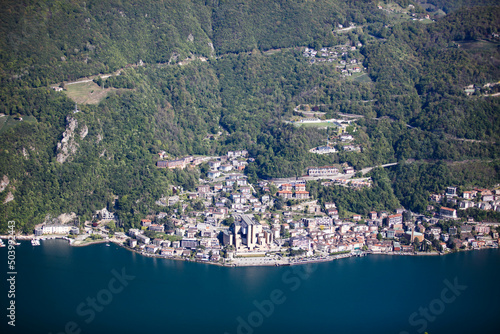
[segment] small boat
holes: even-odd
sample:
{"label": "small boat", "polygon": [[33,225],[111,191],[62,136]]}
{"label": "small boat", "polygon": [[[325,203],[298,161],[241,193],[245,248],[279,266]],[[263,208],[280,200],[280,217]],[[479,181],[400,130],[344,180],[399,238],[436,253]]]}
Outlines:
{"label": "small boat", "polygon": [[108,247],[111,245],[108,243],[105,245]]}
{"label": "small boat", "polygon": [[40,241],[37,239],[32,239],[31,242],[32,246],[38,246],[40,245]]}

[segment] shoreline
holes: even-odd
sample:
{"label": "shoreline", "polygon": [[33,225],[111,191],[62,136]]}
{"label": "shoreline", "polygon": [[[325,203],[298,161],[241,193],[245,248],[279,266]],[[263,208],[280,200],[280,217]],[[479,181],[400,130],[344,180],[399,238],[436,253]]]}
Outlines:
{"label": "shoreline", "polygon": [[[369,255],[409,256],[442,256],[454,253],[499,248],[497,247],[488,247],[476,249],[459,250],[455,252],[445,252],[447,253],[435,252],[426,253],[422,252],[415,253],[375,252],[363,252],[356,254],[350,253],[314,258],[286,258],[287,261],[271,260],[266,263],[226,263],[207,261],[202,261],[195,259],[170,256],[164,256],[157,254],[151,254],[128,247],[122,242],[116,239],[100,240],[93,241],[81,244],[75,244],[75,240],[64,236],[49,236],[45,237],[38,237],[37,239],[51,240],[60,239],[68,241],[70,246],[77,247],[82,247],[105,243],[112,243],[120,247],[146,257],[188,262],[204,264],[215,265],[223,267],[272,267],[291,266],[318,263],[330,262],[346,258],[355,257],[363,257]],[[16,235],[15,239],[28,241],[36,238],[34,235]],[[240,259],[262,261],[263,257],[253,257],[239,258],[232,258],[232,261]],[[11,236],[7,235],[0,235],[0,239],[4,239],[8,240]]]}

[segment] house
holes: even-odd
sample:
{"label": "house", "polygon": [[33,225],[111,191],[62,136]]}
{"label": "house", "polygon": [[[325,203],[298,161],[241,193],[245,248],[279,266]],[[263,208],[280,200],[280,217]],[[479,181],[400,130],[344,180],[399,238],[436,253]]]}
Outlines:
{"label": "house", "polygon": [[141,226],[149,227],[152,223],[152,221],[148,219],[142,219],[141,222]]}
{"label": "house", "polygon": [[468,208],[474,207],[474,202],[466,200],[464,200],[459,202],[459,208],[463,210],[467,209]]}
{"label": "house", "polygon": [[200,194],[202,194],[210,192],[210,186],[208,185],[202,185],[197,187],[197,192]]}
{"label": "house", "polygon": [[455,187],[447,187],[446,194],[448,196],[454,197],[457,196],[457,188]]}
{"label": "house", "polygon": [[218,178],[216,177],[220,177],[221,173],[217,171],[210,171],[207,173],[207,177],[213,179]]}
{"label": "house", "polygon": [[228,172],[232,170],[233,168],[233,166],[228,164],[224,165],[221,165],[218,169],[223,172]]}
{"label": "house", "polygon": [[151,253],[152,254],[156,253],[159,248],[158,246],[154,245],[146,245],[145,249],[147,253]]}
{"label": "house", "polygon": [[300,199],[308,199],[309,197],[309,192],[307,191],[296,191],[295,194],[295,198]]}
{"label": "house", "polygon": [[329,209],[336,208],[336,204],[332,202],[328,203],[326,203],[324,204],[325,208],[325,209]]}
{"label": "house", "polygon": [[111,220],[115,219],[115,214],[111,212],[108,211],[107,208],[103,208],[102,210],[98,211],[98,215],[99,219],[104,220]]}
{"label": "house", "polygon": [[344,142],[353,140],[353,136],[349,134],[342,134],[340,137],[341,141]]}
{"label": "house", "polygon": [[347,167],[345,168],[344,169],[344,173],[347,174],[354,174],[354,168],[352,167]]}
{"label": "house", "polygon": [[474,191],[464,191],[462,195],[463,198],[466,199],[472,199],[476,196],[476,192]]}
{"label": "house", "polygon": [[446,218],[457,218],[457,214],[455,209],[453,209],[445,207],[441,207],[440,209],[440,213],[441,217]]}
{"label": "house", "polygon": [[209,166],[212,170],[216,170],[221,166],[221,162],[219,161],[209,161],[208,166],[209,164]]}
{"label": "house", "polygon": [[156,224],[152,224],[148,227],[148,231],[149,230],[156,232],[164,232],[164,225]]}
{"label": "house", "polygon": [[173,256],[174,254],[174,248],[168,247],[166,248],[161,249],[160,254],[163,256]]}
{"label": "house", "polygon": [[150,242],[150,238],[145,236],[146,235],[138,234],[136,236],[137,241],[140,242],[144,243],[145,244],[149,244]]}
{"label": "house", "polygon": [[402,224],[403,220],[402,214],[393,214],[395,215],[390,215],[386,218],[386,222],[388,226],[392,226],[396,224]]}
{"label": "house", "polygon": [[280,187],[281,190],[287,191],[291,191],[293,187],[292,186],[291,184],[282,184]]}
{"label": "house", "polygon": [[277,192],[277,195],[284,198],[285,199],[291,199],[293,195],[292,191],[284,190],[282,190]]}
{"label": "house", "polygon": [[306,189],[306,185],[302,183],[297,183],[299,184],[295,184],[295,191],[305,191]]}
{"label": "house", "polygon": [[393,244],[393,250],[394,252],[398,252],[401,251],[401,246],[399,242],[394,241]]}

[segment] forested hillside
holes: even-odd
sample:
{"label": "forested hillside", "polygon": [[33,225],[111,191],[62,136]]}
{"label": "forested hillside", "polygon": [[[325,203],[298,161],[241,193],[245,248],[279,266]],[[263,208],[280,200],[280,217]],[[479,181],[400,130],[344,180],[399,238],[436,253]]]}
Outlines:
{"label": "forested hillside", "polygon": [[[10,180],[0,195],[1,230],[6,219],[15,220],[28,232],[47,215],[74,212],[88,220],[95,210],[107,207],[117,212],[123,224],[132,224],[147,214],[161,210],[154,202],[171,193],[170,184],[193,190],[200,176],[198,170],[160,170],[155,167],[156,152],[164,149],[172,159],[190,154],[219,155],[233,149],[247,149],[256,160],[245,169],[251,179],[302,175],[308,167],[348,162],[357,169],[390,162],[419,161],[414,164],[403,164],[386,175],[394,187],[394,195],[386,199],[386,207],[396,206],[394,197],[413,210],[425,208],[428,192],[452,183],[470,185],[498,182],[500,127],[500,100],[486,84],[500,81],[500,23],[500,6],[481,6],[449,10],[450,14],[436,22],[407,19],[397,19],[377,7],[376,1],[304,0],[272,1],[124,1],[5,1],[0,9],[0,112],[5,114],[0,125],[0,176]],[[355,142],[363,151],[323,155],[308,153],[311,148],[325,143],[328,131],[311,127],[295,127],[288,122],[299,104],[309,104],[332,118],[342,113],[361,115],[356,123]],[[110,93],[98,103],[78,104],[79,112],[74,114],[75,103],[64,92],[55,92],[50,86],[92,75],[109,74],[121,69],[120,76],[94,80]],[[364,75],[354,78],[342,76],[338,68],[330,63],[312,64],[302,56],[305,47],[318,49],[340,45],[350,47],[343,60],[361,59]],[[374,201],[378,199],[372,191],[361,194],[349,193],[323,195]],[[405,8],[413,3],[415,18],[426,13],[415,1],[394,1]],[[489,180],[471,172],[476,165],[491,174]],[[463,90],[472,84],[478,88],[469,96]],[[419,183],[421,176],[428,174],[437,178]],[[364,212],[370,208],[359,203],[353,206]],[[470,161],[465,165],[452,165],[452,161]],[[464,182],[448,176],[464,175]],[[386,191],[387,181],[378,185]],[[351,28],[339,32],[339,25]]]}

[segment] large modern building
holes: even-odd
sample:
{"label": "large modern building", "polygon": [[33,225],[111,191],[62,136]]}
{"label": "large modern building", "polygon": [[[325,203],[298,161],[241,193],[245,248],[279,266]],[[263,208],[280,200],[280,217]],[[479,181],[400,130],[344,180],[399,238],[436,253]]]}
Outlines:
{"label": "large modern building", "polygon": [[224,244],[233,245],[237,250],[253,250],[270,245],[273,240],[273,235],[270,229],[264,227],[258,222],[254,220],[252,216],[248,215],[241,215],[236,217],[236,221],[231,226],[228,232],[223,235],[223,240]]}

